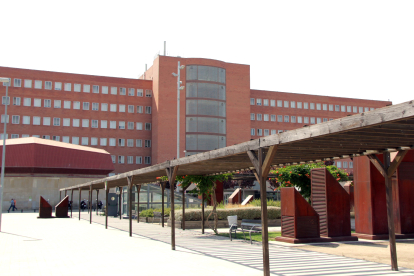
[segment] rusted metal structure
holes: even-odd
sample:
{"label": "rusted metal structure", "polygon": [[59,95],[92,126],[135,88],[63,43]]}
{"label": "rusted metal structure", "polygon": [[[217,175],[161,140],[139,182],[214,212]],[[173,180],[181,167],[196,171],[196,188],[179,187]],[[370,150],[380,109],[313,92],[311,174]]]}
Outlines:
{"label": "rusted metal structure", "polygon": [[282,230],[281,237],[277,237],[276,241],[295,243],[304,243],[317,242],[321,241],[320,236],[319,216],[312,206],[306,201],[294,187],[281,188],[281,208]]}
{"label": "rusted metal structure", "polygon": [[[107,193],[109,188],[128,185],[127,177],[134,176],[130,183],[138,185],[157,182],[157,177],[168,176],[171,185],[175,182],[175,175],[209,175],[246,170],[254,170],[256,178],[260,185],[262,215],[263,265],[264,275],[270,275],[269,261],[266,189],[266,179],[272,166],[276,167],[314,162],[328,161],[337,159],[361,156],[371,156],[374,163],[380,165],[386,177],[387,209],[390,242],[392,270],[398,270],[395,246],[394,215],[392,211],[393,201],[393,192],[391,188],[391,179],[392,175],[398,167],[407,151],[414,148],[414,136],[408,135],[414,128],[414,103],[411,101],[401,104],[387,107],[347,117],[268,136],[215,150],[164,162],[148,167],[66,188],[68,190],[75,189],[84,190],[105,188]],[[171,247],[175,249],[174,193],[171,193]],[[373,157],[379,153],[384,153],[385,159],[383,165]],[[398,151],[397,157],[391,162],[389,155],[389,151]]]}
{"label": "rusted metal structure", "polygon": [[239,188],[238,188],[232,193],[233,194],[229,197],[228,202],[231,204],[241,204],[242,202],[242,190]]}
{"label": "rusted metal structure", "polygon": [[41,195],[40,197],[39,214],[38,218],[52,218],[52,207]]}
{"label": "rusted metal structure", "polygon": [[319,216],[320,231],[320,235],[324,237],[328,237],[334,240],[341,241],[358,241],[357,237],[351,236],[350,207],[350,199],[349,195],[345,190],[326,168],[317,168],[311,170],[311,196],[312,206]]}
{"label": "rusted metal structure", "polygon": [[59,202],[55,207],[55,216],[58,218],[68,218],[69,200],[69,196],[65,196],[64,199]]}

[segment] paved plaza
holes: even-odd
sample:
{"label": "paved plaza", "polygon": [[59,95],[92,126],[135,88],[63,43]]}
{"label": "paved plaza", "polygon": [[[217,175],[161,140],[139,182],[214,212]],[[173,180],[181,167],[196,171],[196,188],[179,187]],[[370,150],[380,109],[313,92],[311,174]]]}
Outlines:
{"label": "paved plaza", "polygon": [[[260,243],[250,244],[241,240],[230,242],[228,238],[216,236],[209,233],[204,235],[198,230],[176,230],[176,251],[171,251],[170,240],[170,227],[163,228],[159,225],[133,222],[133,237],[128,237],[128,221],[110,217],[108,230],[103,226],[105,217],[93,215],[93,223],[89,224],[89,215],[83,211],[80,222],[75,216],[71,219],[37,219],[36,213],[4,213],[0,238],[0,263],[1,275],[126,275],[130,273],[143,275],[262,275],[262,249]],[[400,272],[392,272],[388,265],[304,250],[289,246],[270,244],[270,268],[273,275],[414,275],[414,270],[400,268]]]}

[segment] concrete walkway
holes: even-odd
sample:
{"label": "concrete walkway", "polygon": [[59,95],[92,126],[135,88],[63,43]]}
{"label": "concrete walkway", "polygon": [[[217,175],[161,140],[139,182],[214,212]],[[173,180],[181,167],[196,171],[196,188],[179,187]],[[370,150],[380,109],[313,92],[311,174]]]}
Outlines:
{"label": "concrete walkway", "polygon": [[[109,218],[109,230],[104,229],[104,216],[93,215],[93,223],[89,225],[89,215],[84,211],[79,222],[77,218],[69,219],[36,219],[37,214],[30,213],[18,214],[3,214],[2,231],[0,235],[0,275],[124,275],[128,273],[146,275],[262,275],[262,249],[260,243],[251,244],[239,240],[231,242],[226,238],[208,234],[202,235],[199,231],[189,230],[184,231],[177,229],[176,251],[171,251],[170,240],[170,228],[163,228],[159,225],[133,222],[133,238],[128,235],[128,220],[120,220],[116,218]],[[273,275],[414,275],[414,270],[403,269],[399,272],[392,272],[387,265],[303,250],[286,246],[270,245],[270,257],[271,271]]]}

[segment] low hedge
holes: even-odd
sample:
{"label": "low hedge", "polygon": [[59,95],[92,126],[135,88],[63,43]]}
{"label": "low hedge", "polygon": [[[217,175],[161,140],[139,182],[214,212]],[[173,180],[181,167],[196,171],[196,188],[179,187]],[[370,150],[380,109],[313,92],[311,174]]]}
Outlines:
{"label": "low hedge", "polygon": [[[241,208],[217,209],[218,219],[221,220],[227,220],[227,216],[237,215],[239,220],[244,219],[261,219],[261,207],[244,207]],[[185,211],[185,221],[201,221],[201,209],[189,209]],[[267,207],[268,215],[268,219],[280,219],[281,213],[280,207]],[[179,211],[175,211],[175,220],[182,220],[182,210],[177,210]],[[212,210],[213,209],[205,209],[205,220]],[[210,220],[213,220],[213,214],[210,218]]]}
{"label": "low hedge", "polygon": [[[154,217],[154,212],[160,212],[161,214],[162,210],[161,208],[159,209],[147,209],[141,212],[140,213],[140,217]],[[165,208],[164,210],[164,214],[168,216],[170,215],[170,208]]]}

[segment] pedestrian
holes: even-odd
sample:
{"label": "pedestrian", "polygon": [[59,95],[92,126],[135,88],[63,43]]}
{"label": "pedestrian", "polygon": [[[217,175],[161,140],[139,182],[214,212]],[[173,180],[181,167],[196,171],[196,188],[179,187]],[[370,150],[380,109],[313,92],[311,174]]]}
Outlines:
{"label": "pedestrian", "polygon": [[14,207],[17,211],[16,203],[16,199],[14,199]]}
{"label": "pedestrian", "polygon": [[10,201],[11,204],[8,210],[9,213],[10,211],[11,208],[13,212],[15,208],[15,203],[14,199],[11,199],[11,203]]}

